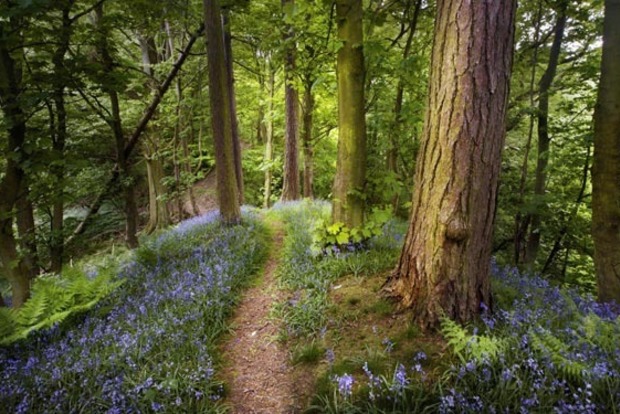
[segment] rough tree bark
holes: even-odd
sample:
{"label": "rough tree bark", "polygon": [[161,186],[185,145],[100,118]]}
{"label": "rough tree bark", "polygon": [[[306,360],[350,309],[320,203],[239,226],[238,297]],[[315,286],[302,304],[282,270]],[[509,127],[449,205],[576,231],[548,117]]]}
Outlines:
{"label": "rough tree bark", "polygon": [[620,0],[606,0],[603,34],[603,47],[600,84],[594,118],[594,149],[592,179],[593,183],[592,200],[593,215],[592,232],[594,244],[594,260],[596,271],[599,300],[607,302],[614,300],[620,303],[620,202],[620,126]]}
{"label": "rough tree bark", "polygon": [[239,223],[241,219],[235,165],[230,108],[230,101],[224,44],[221,9],[218,0],[204,0],[205,24],[207,43],[207,52],[210,94],[211,122],[215,149],[217,181],[217,189],[220,212],[222,222],[226,224],[234,224]]}
{"label": "rough tree bark", "polygon": [[[550,139],[548,128],[549,110],[549,100],[550,90],[556,73],[564,35],[567,18],[566,12],[568,1],[562,1],[559,7],[557,20],[554,29],[554,37],[550,51],[549,60],[546,70],[541,79],[539,86],[539,104],[537,117],[538,125],[538,153],[534,193],[536,197],[543,198],[546,192],[547,168],[549,159]],[[531,227],[526,248],[525,259],[525,263],[528,268],[532,270],[536,262],[540,246],[542,218],[540,212],[534,212],[529,220]]]}
{"label": "rough tree bark", "polygon": [[362,195],[365,186],[366,160],[366,136],[364,82],[365,77],[363,47],[362,0],[336,0],[336,16],[338,28],[338,39],[343,43],[337,54],[338,112],[338,122],[339,130],[337,164],[336,174],[333,189],[333,203],[332,218],[334,222],[342,222],[350,228],[362,226],[364,217],[364,201]]}
{"label": "rough tree bark", "polygon": [[[298,92],[294,85],[293,73],[296,67],[295,60],[296,55],[295,50],[294,32],[291,26],[287,24],[284,40],[286,45],[285,70],[285,148],[283,179],[282,201],[288,201],[300,199],[300,192],[298,162],[298,119],[299,115],[298,104]],[[293,5],[294,0],[282,0],[282,7],[285,8],[289,5]]]}
{"label": "rough tree bark", "polygon": [[409,228],[398,265],[386,286],[387,293],[399,297],[402,308],[412,308],[414,319],[423,329],[436,327],[443,316],[462,322],[470,321],[479,314],[481,302],[490,305],[491,299],[489,274],[497,190],[505,132],[505,119],[513,50],[515,0],[475,2],[464,0],[445,0],[438,2],[432,55],[428,105],[425,119],[423,139],[416,166],[412,214]]}

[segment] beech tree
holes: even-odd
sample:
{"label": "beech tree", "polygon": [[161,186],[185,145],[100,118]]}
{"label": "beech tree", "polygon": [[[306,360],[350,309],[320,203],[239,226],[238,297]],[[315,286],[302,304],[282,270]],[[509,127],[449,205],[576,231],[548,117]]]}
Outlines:
{"label": "beech tree", "polygon": [[334,222],[342,222],[350,228],[357,227],[363,224],[364,210],[364,200],[362,195],[364,190],[366,166],[366,133],[364,87],[365,72],[364,67],[363,42],[362,0],[337,0],[336,5],[336,16],[338,27],[338,37],[342,44],[337,55],[338,111],[338,124],[339,128],[337,166],[336,174],[333,191],[333,203],[332,218]]}
{"label": "beech tree", "polygon": [[603,34],[603,48],[600,84],[594,118],[594,156],[592,176],[593,185],[592,198],[592,234],[594,242],[594,254],[599,300],[620,302],[620,179],[620,13],[620,0],[606,0]]}
{"label": "beech tree", "polygon": [[234,224],[239,222],[241,218],[240,214],[239,195],[235,167],[234,146],[233,142],[231,108],[229,89],[230,83],[226,66],[226,58],[224,46],[224,40],[221,9],[218,0],[204,0],[205,24],[207,43],[207,51],[211,112],[211,125],[213,133],[217,179],[217,190],[221,219],[226,224]]}
{"label": "beech tree", "polygon": [[412,211],[409,227],[399,262],[386,287],[388,292],[398,297],[403,308],[412,308],[415,320],[423,328],[435,328],[443,315],[464,323],[479,314],[481,303],[491,304],[489,275],[498,178],[505,133],[505,119],[513,50],[515,1],[472,2],[461,0],[438,1],[433,46],[429,95],[422,143],[416,166]]}

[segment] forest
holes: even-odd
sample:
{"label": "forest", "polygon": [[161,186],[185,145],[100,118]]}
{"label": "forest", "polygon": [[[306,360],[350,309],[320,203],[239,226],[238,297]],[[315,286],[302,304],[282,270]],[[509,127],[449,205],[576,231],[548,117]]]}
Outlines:
{"label": "forest", "polygon": [[620,0],[0,0],[0,413],[620,413]]}

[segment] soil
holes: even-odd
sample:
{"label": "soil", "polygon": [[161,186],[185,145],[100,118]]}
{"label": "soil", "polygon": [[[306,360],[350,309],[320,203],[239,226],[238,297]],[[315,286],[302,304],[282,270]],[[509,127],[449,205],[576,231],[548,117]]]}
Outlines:
{"label": "soil", "polygon": [[255,286],[247,290],[232,320],[233,333],[231,337],[222,347],[225,363],[222,374],[228,390],[226,402],[233,413],[296,413],[301,411],[302,403],[299,396],[304,394],[297,389],[294,369],[290,365],[289,353],[285,346],[277,340],[279,328],[278,322],[269,316],[272,305],[284,298],[284,293],[277,289],[275,275],[278,262],[277,254],[281,249],[283,236],[281,230],[276,230],[271,255],[268,260],[262,277]]}

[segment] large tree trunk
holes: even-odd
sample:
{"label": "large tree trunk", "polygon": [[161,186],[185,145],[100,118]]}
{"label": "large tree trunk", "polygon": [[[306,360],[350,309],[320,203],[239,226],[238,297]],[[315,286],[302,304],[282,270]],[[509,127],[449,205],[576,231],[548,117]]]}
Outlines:
{"label": "large tree trunk", "polygon": [[228,76],[228,86],[230,101],[230,110],[233,144],[235,168],[240,204],[244,204],[244,188],[242,162],[241,142],[238,127],[236,96],[234,82],[233,56],[232,51],[232,39],[230,25],[229,10],[224,10],[222,23],[224,28],[224,44],[226,60],[226,68]]}
{"label": "large tree trunk", "polygon": [[235,224],[241,221],[239,199],[238,182],[236,177],[234,147],[232,132],[228,75],[226,63],[222,25],[222,19],[219,0],[204,0],[205,24],[207,43],[207,50],[210,96],[211,120],[215,150],[217,181],[217,189],[221,220],[226,224]]}
{"label": "large tree trunk", "polygon": [[445,0],[438,3],[432,56],[429,97],[424,128],[424,137],[416,165],[413,204],[410,225],[398,265],[387,285],[387,291],[398,297],[403,308],[413,308],[414,319],[423,328],[435,328],[443,316],[462,322],[470,321],[479,314],[481,302],[490,305],[491,297],[489,275],[497,190],[505,132],[505,122],[513,46],[515,1],[472,2],[461,0]]}
{"label": "large tree trunk", "polygon": [[333,203],[332,218],[334,222],[343,222],[350,228],[362,226],[364,217],[364,203],[363,194],[365,185],[366,155],[366,136],[364,82],[365,75],[363,49],[362,0],[336,0],[336,17],[338,24],[338,39],[343,43],[337,54],[338,112],[338,123],[339,129],[337,167],[333,190]]}
{"label": "large tree trunk", "polygon": [[[283,179],[282,201],[288,201],[300,199],[299,171],[298,166],[298,115],[299,109],[298,96],[298,92],[294,85],[293,73],[296,67],[295,59],[296,55],[293,28],[289,25],[286,29],[285,40],[287,44],[286,48],[285,67],[285,148]],[[289,3],[291,6],[295,0],[282,0],[282,5],[285,9]]]}
{"label": "large tree trunk", "polygon": [[[566,12],[568,2],[564,1],[560,4],[560,8],[554,30],[554,39],[551,48],[547,68],[540,81],[539,94],[538,123],[538,158],[537,163],[534,193],[537,198],[542,199],[546,194],[547,168],[549,159],[550,141],[548,129],[549,107],[549,100],[550,90],[556,73],[564,35],[567,17]],[[532,270],[536,262],[540,245],[541,235],[541,227],[542,221],[540,212],[536,211],[531,217],[530,223],[531,228],[526,249],[525,259],[525,263],[530,270]]]}
{"label": "large tree trunk", "polygon": [[303,196],[306,198],[313,198],[314,196],[313,190],[314,172],[313,157],[314,159],[313,137],[312,133],[313,127],[313,117],[315,104],[315,100],[312,89],[313,82],[312,78],[308,76],[305,83],[303,113],[303,152],[304,156],[303,173]]}
{"label": "large tree trunk", "polygon": [[606,0],[603,34],[603,48],[600,84],[594,118],[594,141],[592,206],[593,210],[592,234],[594,243],[594,258],[597,280],[599,300],[607,302],[614,300],[620,303],[620,202],[620,111],[620,0]]}

